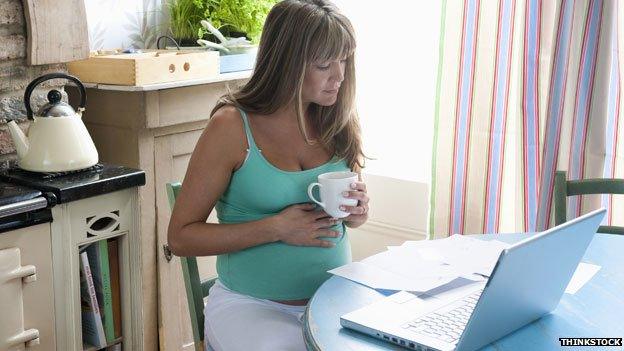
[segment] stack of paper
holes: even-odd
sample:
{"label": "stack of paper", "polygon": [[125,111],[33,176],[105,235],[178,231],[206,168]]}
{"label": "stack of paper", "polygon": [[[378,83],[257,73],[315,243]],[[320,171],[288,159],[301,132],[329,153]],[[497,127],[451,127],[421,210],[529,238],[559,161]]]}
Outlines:
{"label": "stack of paper", "polygon": [[441,286],[461,277],[467,279],[475,281],[483,280],[490,275],[502,250],[510,245],[499,241],[484,241],[461,235],[454,235],[444,239],[417,241],[407,241],[402,246],[388,247],[387,251],[378,254],[367,258],[359,262],[354,262],[328,271],[334,274],[378,290],[424,292]]}

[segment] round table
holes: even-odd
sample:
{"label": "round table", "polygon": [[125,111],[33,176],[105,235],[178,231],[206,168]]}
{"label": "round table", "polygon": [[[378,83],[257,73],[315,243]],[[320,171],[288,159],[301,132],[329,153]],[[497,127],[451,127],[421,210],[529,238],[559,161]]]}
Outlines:
{"label": "round table", "polygon": [[[624,236],[608,234],[596,234],[589,246],[582,261],[598,265],[602,267],[590,281],[575,294],[564,294],[557,308],[550,314],[532,323],[525,326],[487,346],[483,350],[551,350],[560,348],[559,337],[624,337],[624,247]],[[309,302],[304,318],[303,332],[308,350],[338,351],[351,350],[363,351],[382,350],[406,350],[406,349],[342,327],[339,322],[340,316],[372,303],[385,296],[375,290],[338,276],[333,276],[320,287]],[[489,240],[494,239],[510,243],[526,238],[529,234],[499,234],[495,235],[475,235],[478,239]]]}

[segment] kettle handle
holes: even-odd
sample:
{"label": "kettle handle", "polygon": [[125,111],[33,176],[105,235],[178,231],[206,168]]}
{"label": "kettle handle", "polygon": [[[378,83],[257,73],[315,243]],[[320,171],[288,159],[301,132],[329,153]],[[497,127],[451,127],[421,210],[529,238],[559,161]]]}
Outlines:
{"label": "kettle handle", "polygon": [[33,120],[33,112],[31,108],[30,101],[31,95],[36,86],[47,80],[53,79],[62,78],[73,81],[79,89],[81,95],[79,108],[84,109],[86,104],[86,91],[84,86],[81,81],[77,78],[73,76],[63,73],[57,72],[43,75],[39,77],[34,80],[27,86],[24,96],[24,101],[26,109],[28,119]]}

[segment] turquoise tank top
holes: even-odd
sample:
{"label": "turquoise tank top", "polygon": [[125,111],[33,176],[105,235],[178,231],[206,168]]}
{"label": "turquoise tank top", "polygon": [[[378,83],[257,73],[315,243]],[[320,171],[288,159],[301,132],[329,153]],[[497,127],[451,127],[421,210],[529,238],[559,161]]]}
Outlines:
{"label": "turquoise tank top", "polygon": [[[351,251],[346,229],[341,221],[330,229],[343,233],[335,238],[321,237],[336,244],[331,248],[295,246],[277,242],[256,246],[232,253],[217,255],[217,270],[220,281],[231,290],[257,298],[276,300],[294,300],[310,298],[321,284],[330,277],[329,270],[351,262]],[[258,220],[275,215],[288,206],[299,203],[311,203],[307,193],[308,184],[317,181],[317,175],[327,172],[350,170],[345,160],[334,157],[329,162],[311,169],[300,171],[286,171],[273,166],[262,154],[255,144],[246,113],[240,109],[249,147],[246,159],[241,167],[232,174],[229,186],[215,205],[219,223],[240,223]]]}

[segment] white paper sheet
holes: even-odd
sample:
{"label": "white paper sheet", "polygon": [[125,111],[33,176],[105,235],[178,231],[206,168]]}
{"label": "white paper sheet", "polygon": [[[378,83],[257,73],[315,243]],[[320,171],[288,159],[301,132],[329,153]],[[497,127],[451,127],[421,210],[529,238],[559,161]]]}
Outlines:
{"label": "white paper sheet", "polygon": [[409,241],[400,246],[390,246],[387,251],[371,256],[359,262],[354,262],[328,272],[376,289],[391,290],[403,290],[417,292],[424,292],[441,286],[461,277],[475,281],[485,280],[473,273],[489,276],[495,264],[500,252],[509,245],[498,241],[484,241],[459,235],[454,235],[445,239],[418,241]]}
{"label": "white paper sheet", "polygon": [[487,276],[491,275],[491,273],[502,251],[511,245],[496,240],[488,241],[484,241],[472,238],[467,238],[463,240],[454,239],[456,240],[448,244],[443,248],[444,262],[450,265],[455,265],[463,267],[469,271]]}
{"label": "white paper sheet", "polygon": [[[389,246],[387,251],[366,258],[360,262],[354,262],[328,272],[376,289],[396,291],[402,290],[418,293],[426,292],[443,286],[459,278],[474,281],[481,281],[491,274],[501,252],[510,245],[496,240],[485,241],[461,235],[453,235],[447,238],[435,240],[407,241],[400,246]],[[573,295],[592,278],[601,267],[591,264],[581,262],[577,268],[565,292]]]}
{"label": "white paper sheet", "polygon": [[404,250],[417,255],[424,260],[441,262],[447,264],[459,267],[465,272],[483,274],[481,275],[489,276],[501,252],[511,245],[497,240],[485,241],[466,236],[456,234],[446,238],[437,240],[407,241],[400,247],[388,250],[394,252]]}
{"label": "white paper sheet", "polygon": [[574,294],[580,290],[602,267],[597,265],[581,262],[577,267],[567,287],[566,288],[565,293]]}

